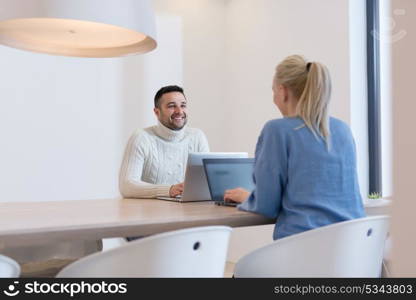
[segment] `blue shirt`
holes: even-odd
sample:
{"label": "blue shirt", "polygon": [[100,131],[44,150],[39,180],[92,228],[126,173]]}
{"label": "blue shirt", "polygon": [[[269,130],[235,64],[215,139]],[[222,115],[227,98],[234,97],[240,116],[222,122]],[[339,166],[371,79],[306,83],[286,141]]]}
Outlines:
{"label": "blue shirt", "polygon": [[261,214],[270,218],[277,218],[273,238],[277,239],[322,226],[365,216],[364,210],[360,194],[357,175],[355,144],[349,127],[338,119],[330,118],[329,124],[330,136],[330,146],[329,151],[324,140],[315,136],[309,128],[305,126],[301,118],[292,117],[272,120],[266,123],[258,140],[255,154],[254,179],[256,187],[247,200],[239,205],[239,209]]}

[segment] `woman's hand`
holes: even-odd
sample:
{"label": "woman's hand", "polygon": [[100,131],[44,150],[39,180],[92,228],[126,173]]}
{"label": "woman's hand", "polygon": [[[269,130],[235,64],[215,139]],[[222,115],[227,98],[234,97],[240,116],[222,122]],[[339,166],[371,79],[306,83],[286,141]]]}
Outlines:
{"label": "woman's hand", "polygon": [[175,197],[182,194],[184,189],[184,183],[178,183],[180,184],[173,185],[171,186],[169,191],[170,197]]}
{"label": "woman's hand", "polygon": [[236,188],[234,189],[226,190],[224,194],[224,201],[241,203],[247,199],[249,197],[250,193],[250,192],[242,188]]}

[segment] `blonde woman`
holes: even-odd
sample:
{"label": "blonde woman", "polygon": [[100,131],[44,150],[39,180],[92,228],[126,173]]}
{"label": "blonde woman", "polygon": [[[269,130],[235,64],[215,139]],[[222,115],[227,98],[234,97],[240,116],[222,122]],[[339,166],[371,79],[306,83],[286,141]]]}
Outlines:
{"label": "blonde woman", "polygon": [[268,121],[262,131],[257,143],[255,155],[254,179],[256,184],[255,190],[251,193],[241,188],[226,191],[224,197],[226,201],[240,202],[239,209],[261,214],[271,218],[277,218],[273,238],[277,239],[329,224],[365,216],[357,178],[355,144],[349,127],[341,121],[328,116],[328,108],[331,92],[331,82],[328,69],[320,62],[308,62],[301,56],[296,55],[285,58],[277,67],[273,81],[273,100],[285,118]]}

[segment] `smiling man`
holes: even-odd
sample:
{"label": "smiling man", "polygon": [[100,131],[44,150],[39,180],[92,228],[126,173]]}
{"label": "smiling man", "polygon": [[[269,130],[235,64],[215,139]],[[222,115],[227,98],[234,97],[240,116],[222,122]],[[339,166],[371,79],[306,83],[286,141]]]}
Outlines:
{"label": "smiling man", "polygon": [[181,87],[173,85],[161,88],[156,94],[154,100],[154,112],[159,121],[157,125],[136,131],[129,140],[125,153],[119,176],[119,185],[120,191],[124,198],[155,198],[161,196],[174,197],[183,193],[183,182],[188,153],[193,152],[209,152],[209,146],[205,135],[200,129],[186,127],[188,118],[187,111],[187,100]]}

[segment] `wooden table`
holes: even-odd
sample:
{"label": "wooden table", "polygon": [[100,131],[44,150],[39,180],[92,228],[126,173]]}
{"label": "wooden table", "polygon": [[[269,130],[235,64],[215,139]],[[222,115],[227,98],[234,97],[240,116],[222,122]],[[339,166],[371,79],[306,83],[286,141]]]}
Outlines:
{"label": "wooden table", "polygon": [[32,202],[0,203],[0,245],[15,246],[41,244],[53,241],[84,240],[96,240],[111,237],[146,235],[190,227],[210,225],[226,225],[234,227],[268,224],[274,223],[274,221],[258,215],[237,210],[233,207],[216,206],[211,202],[200,202],[180,203],[151,199],[101,199],[99,200],[87,200],[44,202]]}

